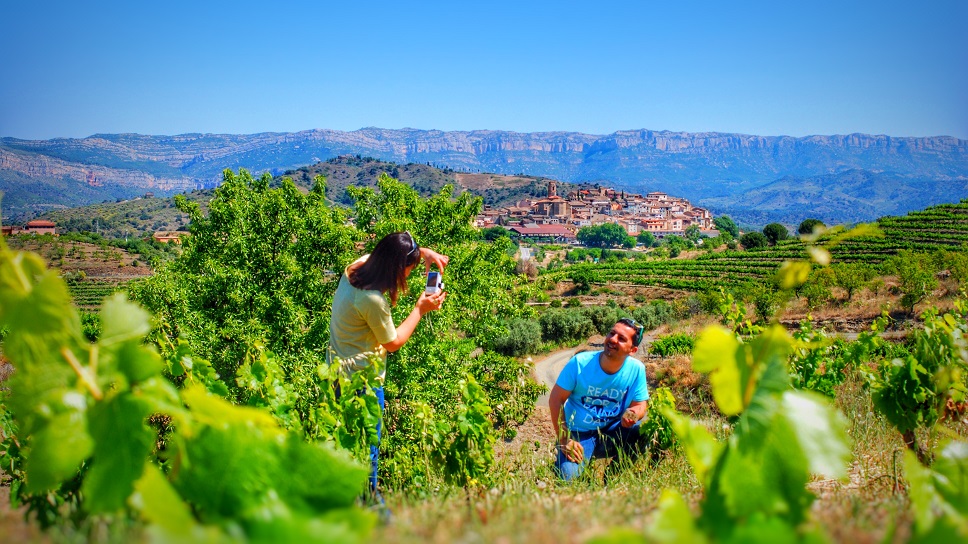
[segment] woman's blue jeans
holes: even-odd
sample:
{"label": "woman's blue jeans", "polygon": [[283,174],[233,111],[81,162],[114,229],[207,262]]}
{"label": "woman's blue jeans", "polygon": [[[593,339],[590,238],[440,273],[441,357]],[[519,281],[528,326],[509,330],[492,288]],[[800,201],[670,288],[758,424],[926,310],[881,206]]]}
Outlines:
{"label": "woman's blue jeans", "polygon": [[371,472],[369,480],[370,489],[374,496],[378,496],[378,469],[379,447],[379,442],[381,438],[383,415],[385,407],[384,387],[374,387],[373,389],[380,407],[380,418],[377,424],[376,432],[377,430],[378,445],[370,445],[370,454]]}

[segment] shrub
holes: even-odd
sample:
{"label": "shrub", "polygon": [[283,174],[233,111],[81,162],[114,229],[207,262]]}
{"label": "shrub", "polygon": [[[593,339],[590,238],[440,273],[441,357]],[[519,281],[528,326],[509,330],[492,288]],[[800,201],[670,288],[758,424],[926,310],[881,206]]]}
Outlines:
{"label": "shrub", "polygon": [[596,332],[594,324],[589,317],[580,311],[560,309],[549,309],[539,318],[543,340],[553,342],[562,342],[586,339]]}
{"label": "shrub", "polygon": [[644,327],[646,331],[654,329],[663,324],[671,321],[675,318],[675,314],[671,305],[664,301],[660,300],[643,306],[631,312],[634,320]]}
{"label": "shrub", "polygon": [[494,350],[504,355],[514,357],[537,352],[541,342],[541,325],[533,319],[516,318],[508,322],[508,334],[494,337],[493,344]]}
{"label": "shrub", "polygon": [[738,239],[745,249],[750,249],[769,246],[769,241],[766,236],[759,232],[748,232]]}
{"label": "shrub", "polygon": [[608,306],[590,306],[582,309],[583,313],[588,316],[597,331],[601,334],[607,334],[615,323],[619,318],[618,310],[614,307]]}
{"label": "shrub", "polygon": [[690,354],[695,344],[695,337],[686,333],[676,333],[662,336],[653,341],[649,349],[650,354],[667,357],[680,354]]}

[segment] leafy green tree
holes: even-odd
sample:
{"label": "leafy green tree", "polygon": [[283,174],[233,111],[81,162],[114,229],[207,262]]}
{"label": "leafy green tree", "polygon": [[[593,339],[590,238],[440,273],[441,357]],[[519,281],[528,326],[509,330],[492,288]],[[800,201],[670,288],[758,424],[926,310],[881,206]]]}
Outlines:
{"label": "leafy green tree", "polygon": [[502,227],[497,226],[486,228],[481,230],[481,239],[488,241],[493,241],[500,237],[510,237],[510,231]]}
{"label": "leafy green tree", "polygon": [[849,263],[842,262],[835,263],[830,267],[833,272],[835,277],[836,285],[844,289],[848,295],[848,300],[852,299],[853,294],[858,290],[864,288],[876,275],[875,271],[870,267],[861,263]]}
{"label": "leafy green tree", "polygon": [[659,243],[653,233],[648,231],[643,230],[639,232],[636,238],[638,243],[646,247],[658,247]]}
{"label": "leafy green tree", "polygon": [[698,242],[702,237],[701,230],[698,225],[690,225],[685,229],[684,233],[684,237],[694,243]]}
{"label": "leafy green tree", "polygon": [[578,241],[584,245],[591,247],[605,248],[620,247],[626,243],[628,234],[623,227],[615,223],[604,223],[604,224],[585,227],[580,228],[577,234]]}
{"label": "leafy green tree", "polygon": [[816,227],[820,227],[822,228],[826,226],[823,222],[817,219],[809,218],[802,221],[799,226],[797,232],[801,235],[808,235],[813,233]]}
{"label": "leafy green tree", "polygon": [[271,177],[267,174],[256,180],[245,169],[236,174],[226,169],[223,184],[216,190],[205,215],[197,203],[176,197],[178,208],[192,218],[181,256],[152,277],[131,287],[133,296],[155,314],[159,330],[170,338],[187,340],[195,352],[210,361],[233,389],[235,371],[253,345],[261,343],[293,365],[320,363],[318,354],[328,341],[329,304],[339,276],[330,271],[340,271],[355,258],[354,243],[360,238],[353,227],[347,227],[348,214],[344,210],[328,207],[323,194],[324,180],[319,178],[313,191],[303,195],[289,179],[276,188],[270,188]]}
{"label": "leafy green tree", "polygon": [[722,232],[727,232],[734,238],[739,238],[739,229],[735,222],[728,216],[724,215],[723,216],[715,217],[713,220],[715,227]]}
{"label": "leafy green tree", "polygon": [[888,271],[892,271],[897,274],[899,283],[898,287],[902,294],[901,305],[913,314],[915,305],[924,300],[938,285],[938,281],[934,273],[931,256],[909,250],[900,250],[898,254],[887,261],[884,266]]}
{"label": "leafy green tree", "polygon": [[769,241],[766,236],[759,232],[754,231],[746,233],[738,239],[745,249],[751,249],[769,246]]}
{"label": "leafy green tree", "polygon": [[574,290],[575,294],[586,294],[590,292],[592,282],[597,281],[597,274],[587,267],[573,267],[569,272],[568,276],[574,284]]}
{"label": "leafy green tree", "polygon": [[762,232],[766,237],[771,245],[776,245],[777,242],[784,240],[788,237],[788,230],[782,224],[773,222],[764,227]]}

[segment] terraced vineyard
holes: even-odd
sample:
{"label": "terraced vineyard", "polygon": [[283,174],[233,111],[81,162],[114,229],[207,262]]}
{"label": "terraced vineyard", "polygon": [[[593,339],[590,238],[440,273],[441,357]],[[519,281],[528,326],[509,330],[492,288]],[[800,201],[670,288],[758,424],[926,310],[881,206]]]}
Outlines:
{"label": "terraced vineyard", "polygon": [[[701,291],[722,286],[728,288],[762,280],[771,274],[786,260],[807,260],[806,246],[798,239],[790,239],[772,247],[707,254],[691,259],[654,260],[578,264],[549,273],[550,279],[562,280],[581,270],[587,270],[595,282],[657,286],[686,291]],[[950,251],[959,249],[968,242],[968,200],[959,203],[935,206],[900,217],[883,217],[876,224],[883,233],[882,237],[866,236],[846,240],[831,248],[833,262],[851,262],[878,265],[901,250],[929,252],[941,249]]]}
{"label": "terraced vineyard", "polygon": [[91,310],[100,306],[103,300],[113,293],[124,290],[131,278],[98,278],[67,285],[75,304],[80,308]]}

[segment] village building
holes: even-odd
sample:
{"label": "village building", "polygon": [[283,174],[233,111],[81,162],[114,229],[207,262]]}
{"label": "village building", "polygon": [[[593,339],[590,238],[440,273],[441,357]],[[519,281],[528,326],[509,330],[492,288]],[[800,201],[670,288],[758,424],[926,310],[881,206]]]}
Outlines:
{"label": "village building", "polygon": [[182,244],[182,236],[187,236],[188,232],[178,231],[156,231],[152,236],[153,239],[162,243],[169,243]]}

